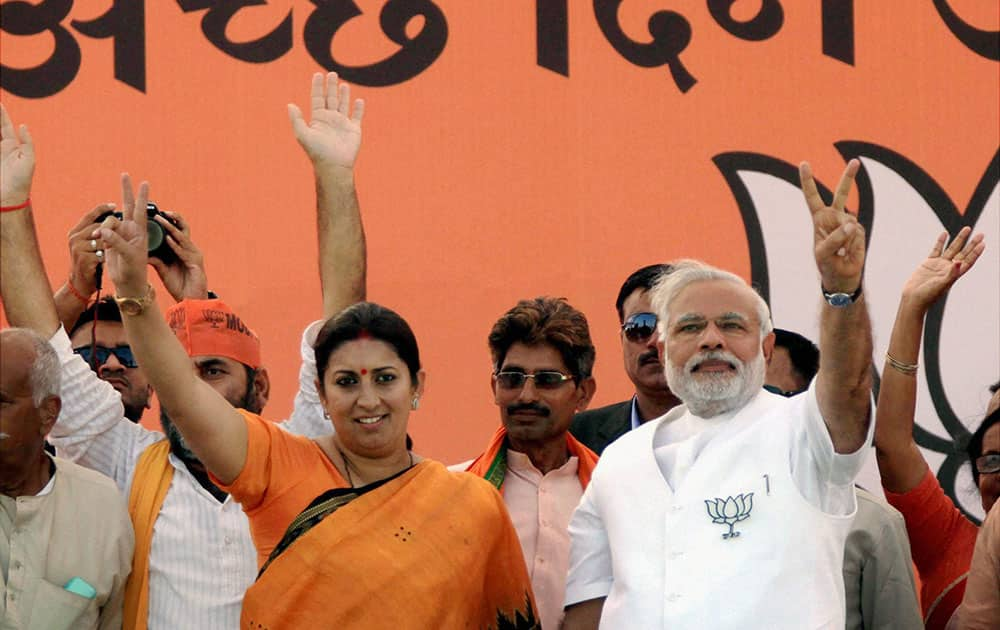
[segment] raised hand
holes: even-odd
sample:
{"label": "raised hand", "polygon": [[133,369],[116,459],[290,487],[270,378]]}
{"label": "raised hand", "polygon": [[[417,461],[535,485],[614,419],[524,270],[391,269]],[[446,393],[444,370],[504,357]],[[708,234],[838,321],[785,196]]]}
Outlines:
{"label": "raised hand", "polygon": [[860,286],[865,259],[865,232],[855,216],[846,211],[844,207],[859,166],[858,160],[852,159],[848,163],[838,185],[831,206],[825,205],[817,189],[809,163],[802,162],[799,169],[801,185],[814,224],[814,254],[822,280],[824,291],[852,293]]}
{"label": "raised hand", "polygon": [[5,207],[19,206],[29,199],[35,163],[35,155],[32,139],[27,125],[23,124],[16,130],[4,106],[0,103],[0,206]]}
{"label": "raised hand", "polygon": [[939,235],[927,258],[916,268],[903,287],[903,299],[912,301],[915,305],[926,310],[936,301],[963,275],[970,270],[985,249],[982,233],[970,238],[972,227],[963,227],[946,248],[948,233],[944,232]]}
{"label": "raised hand", "polygon": [[141,182],[138,193],[134,193],[131,179],[127,173],[123,173],[121,177],[123,195],[122,220],[109,216],[92,234],[93,238],[102,238],[106,245],[105,256],[108,271],[119,296],[139,298],[146,295],[147,285],[148,239],[146,214],[149,186],[148,182]]}
{"label": "raised hand", "polygon": [[68,281],[80,295],[89,296],[96,291],[96,267],[104,261],[104,253],[105,245],[102,239],[93,237],[93,232],[99,227],[98,218],[105,213],[113,212],[116,206],[110,203],[104,203],[96,206],[84,215],[76,225],[69,231],[68,240],[71,261],[71,265]]}
{"label": "raised hand", "polygon": [[310,120],[307,124],[299,107],[294,104],[288,104],[288,112],[296,138],[316,167],[335,167],[349,170],[353,168],[361,143],[361,123],[364,112],[364,100],[356,99],[351,113],[350,88],[348,84],[338,82],[336,73],[329,73],[324,80],[322,73],[315,73],[312,79]]}
{"label": "raised hand", "polygon": [[202,252],[190,238],[190,227],[186,220],[177,212],[163,212],[177,222],[177,226],[160,216],[155,219],[166,232],[166,240],[169,246],[177,256],[177,261],[169,265],[156,258],[150,258],[149,263],[157,272],[167,290],[177,302],[187,299],[207,299],[207,278],[204,267],[204,257]]}

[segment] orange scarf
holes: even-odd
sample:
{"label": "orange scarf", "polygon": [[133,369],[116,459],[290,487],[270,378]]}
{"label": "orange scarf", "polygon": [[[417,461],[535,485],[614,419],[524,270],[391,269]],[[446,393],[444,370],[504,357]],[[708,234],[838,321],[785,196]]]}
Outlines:
{"label": "orange scarf", "polygon": [[529,579],[518,539],[499,494],[473,476],[448,472],[440,463],[425,460],[399,476],[339,507],[279,554],[245,594],[240,627],[267,630],[325,628],[380,630],[499,628],[539,629]]}
{"label": "orange scarf", "polygon": [[139,457],[132,483],[128,504],[128,508],[135,532],[135,546],[132,564],[132,570],[126,585],[123,613],[123,629],[128,630],[146,630],[148,615],[149,559],[154,525],[172,480],[174,470],[169,461],[170,445],[168,440],[161,440],[145,449]]}
{"label": "orange scarf", "polygon": [[[475,459],[466,470],[485,479],[496,487],[498,491],[502,489],[506,471],[507,430],[501,425],[494,434],[485,452]],[[578,457],[578,475],[581,485],[585,489],[589,483],[593,471],[599,458],[594,452],[578,441],[567,431],[565,435],[567,447],[570,455]]]}

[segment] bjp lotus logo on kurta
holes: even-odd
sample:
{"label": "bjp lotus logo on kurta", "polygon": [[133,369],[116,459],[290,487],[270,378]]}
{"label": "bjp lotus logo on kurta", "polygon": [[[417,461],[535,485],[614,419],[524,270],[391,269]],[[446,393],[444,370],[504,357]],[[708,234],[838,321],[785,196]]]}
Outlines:
{"label": "bjp lotus logo on kurta", "polygon": [[734,531],[735,524],[748,518],[753,507],[753,492],[743,494],[739,494],[734,497],[730,496],[725,499],[717,498],[710,500],[705,500],[707,511],[713,523],[722,524],[730,526],[728,532],[722,534],[722,539],[730,539],[740,536],[740,531]]}
{"label": "bjp lotus logo on kurta", "polygon": [[[988,245],[975,273],[969,275],[928,312],[919,365],[914,437],[946,492],[964,513],[978,522],[983,516],[980,499],[966,462],[963,445],[982,418],[989,395],[986,387],[996,379],[997,356],[1000,351],[1000,295],[997,291],[1000,260],[1000,154],[962,157],[966,169],[981,174],[975,187],[948,191],[914,161],[886,147],[862,141],[842,141],[834,144],[845,161],[858,157],[863,165],[857,176],[858,201],[848,204],[866,228],[869,240],[864,286],[874,331],[875,394],[902,286],[943,229],[953,236],[966,225],[983,234]],[[791,329],[817,341],[820,302],[814,274],[801,272],[812,264],[813,247],[811,222],[799,189],[797,165],[762,153],[732,153],[716,154],[714,160],[736,199],[744,224],[750,256],[752,282],[770,304],[775,327]],[[871,489],[879,485],[877,470],[870,464],[857,481]],[[967,200],[963,211],[954,199]]]}

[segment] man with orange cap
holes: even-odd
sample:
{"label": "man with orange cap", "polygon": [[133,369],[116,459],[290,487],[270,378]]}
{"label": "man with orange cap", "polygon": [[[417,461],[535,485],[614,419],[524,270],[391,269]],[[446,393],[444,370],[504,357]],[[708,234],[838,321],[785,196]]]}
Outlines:
{"label": "man with orange cap", "polygon": [[[113,478],[127,497],[136,535],[136,552],[125,600],[124,628],[238,628],[243,593],[256,577],[258,567],[246,517],[240,505],[213,484],[166,415],[161,418],[166,438],[125,419],[120,397],[109,384],[99,379],[73,350],[56,313],[34,233],[29,195],[34,165],[33,144],[25,126],[17,133],[4,110],[2,116],[2,206],[11,209],[2,216],[4,246],[0,255],[0,280],[5,311],[12,324],[30,327],[47,338],[59,354],[63,381],[63,411],[51,436],[59,449],[70,457]],[[354,116],[349,118],[349,90],[333,76],[314,75],[312,83],[312,122],[307,126],[297,107],[288,107],[295,135],[312,162],[316,182],[321,274],[325,318],[364,297],[365,258],[364,241],[352,171],[360,143],[362,102],[354,102]],[[260,361],[260,342],[255,333],[220,300],[188,299],[170,309],[170,323],[187,350],[200,377],[236,406],[259,412],[269,397],[269,378]],[[315,366],[305,362],[299,376],[302,384],[288,428],[316,433],[316,419],[323,416],[314,385]],[[138,300],[119,299],[118,306],[124,314],[155,297],[148,295]],[[311,358],[311,341],[318,329],[314,324],[304,334],[302,354]]]}

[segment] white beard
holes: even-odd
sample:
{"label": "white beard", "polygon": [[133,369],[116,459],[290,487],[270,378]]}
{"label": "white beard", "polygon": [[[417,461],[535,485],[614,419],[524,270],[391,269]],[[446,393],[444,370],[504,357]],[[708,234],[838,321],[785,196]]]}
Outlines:
{"label": "white beard", "polygon": [[[766,364],[762,351],[748,363],[744,363],[731,353],[719,350],[714,350],[695,355],[681,368],[677,368],[669,359],[665,361],[667,382],[670,389],[688,408],[691,413],[702,418],[708,418],[737,409],[741,408],[760,392],[765,380]],[[736,367],[736,373],[722,372],[710,372],[695,374],[692,369],[705,360],[721,360],[729,362]]]}

